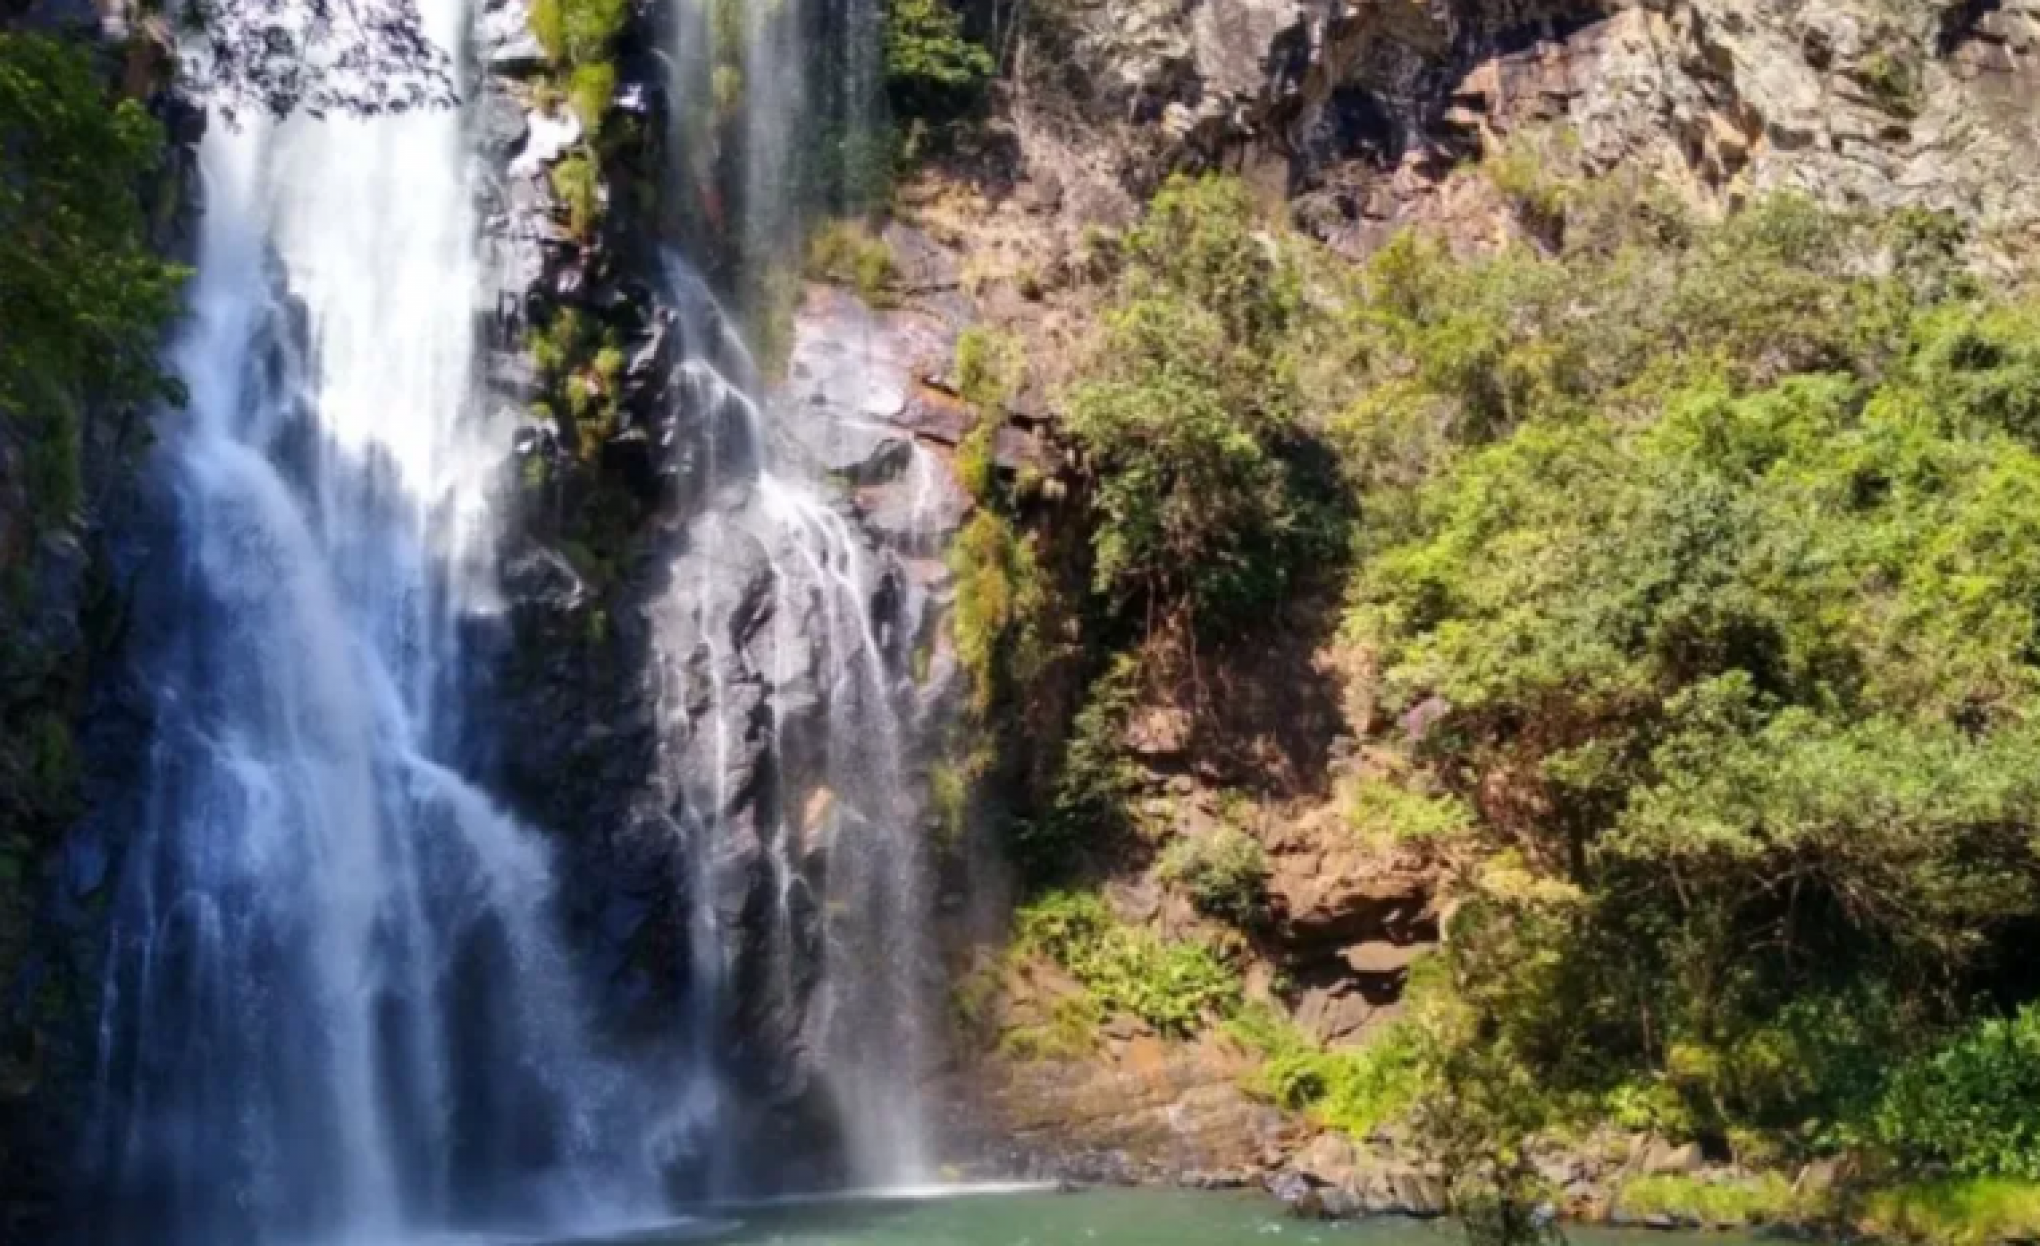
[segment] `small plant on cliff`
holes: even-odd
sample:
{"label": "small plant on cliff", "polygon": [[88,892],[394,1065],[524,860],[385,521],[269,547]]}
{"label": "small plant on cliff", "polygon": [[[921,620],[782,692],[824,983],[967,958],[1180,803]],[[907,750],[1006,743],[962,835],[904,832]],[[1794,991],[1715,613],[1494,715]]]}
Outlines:
{"label": "small plant on cliff", "polygon": [[1371,777],[1354,782],[1347,796],[1346,813],[1348,823],[1363,842],[1371,844],[1443,844],[1462,839],[1474,830],[1473,816],[1464,800],[1451,794],[1420,791],[1387,778]]}
{"label": "small plant on cliff", "polygon": [[1186,1038],[1210,1023],[1230,1016],[1239,1008],[1241,987],[1238,973],[1211,947],[1196,941],[1165,941],[1149,931],[1122,923],[1096,893],[1061,890],[1044,894],[1016,913],[1015,950],[1052,959],[1083,984],[1102,1009],[1132,1014],[1166,1037]]}
{"label": "small plant on cliff", "polygon": [[826,222],[817,228],[809,239],[806,256],[808,274],[813,278],[849,286],[869,303],[881,305],[889,301],[887,288],[895,273],[895,262],[891,246],[860,221],[838,219]]}
{"label": "small plant on cliff", "polygon": [[997,409],[1011,401],[1024,381],[1026,362],[1021,340],[1010,332],[983,325],[972,325],[959,335],[955,349],[955,372],[958,392],[965,400],[982,409]]}
{"label": "small plant on cliff", "polygon": [[1267,857],[1258,839],[1232,826],[1222,826],[1208,834],[1176,840],[1161,857],[1160,875],[1164,880],[1184,887],[1200,912],[1244,927],[1258,923],[1266,912]]}
{"label": "small plant on cliff", "polygon": [[1876,104],[1893,116],[1905,119],[1915,117],[1923,107],[1920,73],[1914,54],[1889,48],[1878,48],[1865,55],[1856,66],[1856,76]]}
{"label": "small plant on cliff", "polygon": [[1026,362],[1021,342],[1015,335],[986,326],[972,326],[961,333],[956,344],[954,369],[957,392],[974,408],[975,420],[958,444],[955,459],[958,477],[966,491],[981,504],[991,505],[1001,500],[997,497],[996,436],[1004,420],[1004,410],[1024,381]]}
{"label": "small plant on cliff", "polygon": [[551,171],[551,180],[554,191],[568,211],[569,228],[576,238],[586,241],[592,238],[600,210],[600,189],[599,174],[593,160],[585,154],[576,153],[561,160]]}
{"label": "small plant on cliff", "polygon": [[606,61],[630,14],[629,0],[534,0],[530,16],[530,26],[546,53],[555,63],[567,66],[589,65]]}
{"label": "small plant on cliff", "polygon": [[1406,1113],[1429,1084],[1423,1036],[1414,1025],[1393,1023],[1361,1043],[1328,1049],[1269,1004],[1246,1007],[1228,1028],[1232,1034],[1259,1055],[1261,1062],[1245,1081],[1247,1091],[1291,1110],[1306,1112],[1315,1122],[1358,1138]]}
{"label": "small plant on cliff", "polygon": [[606,61],[577,65],[572,72],[567,94],[576,114],[589,133],[599,135],[615,93],[617,77],[615,66]]}
{"label": "small plant on cliff", "polygon": [[1110,849],[1132,826],[1132,803],[1140,788],[1141,775],[1126,753],[1124,737],[1128,720],[1139,699],[1142,679],[1137,657],[1121,654],[1093,681],[1075,717],[1058,766],[1048,809],[1030,819],[1015,821],[1009,832],[1009,851],[1028,880],[1045,882],[1068,876],[1088,852]]}
{"label": "small plant on cliff", "polygon": [[1005,686],[1023,686],[1042,661],[1041,647],[1029,623],[1039,610],[1038,596],[1043,590],[1031,540],[990,507],[981,506],[959,533],[948,558],[957,582],[951,629],[960,662],[970,679],[970,709],[980,720],[991,712]]}

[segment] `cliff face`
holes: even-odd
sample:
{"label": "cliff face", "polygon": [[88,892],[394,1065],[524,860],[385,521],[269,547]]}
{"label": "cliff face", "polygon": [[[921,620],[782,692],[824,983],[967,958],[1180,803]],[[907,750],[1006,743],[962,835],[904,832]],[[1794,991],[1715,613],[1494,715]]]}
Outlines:
{"label": "cliff face", "polygon": [[[879,309],[834,286],[802,284],[798,253],[813,204],[739,221],[746,146],[771,142],[743,129],[741,100],[713,122],[697,116],[655,52],[672,13],[638,13],[619,36],[618,84],[597,139],[545,92],[522,8],[507,2],[484,15],[484,141],[497,173],[486,192],[484,250],[494,258],[488,382],[495,401],[532,414],[521,433],[501,552],[508,623],[488,704],[499,717],[503,787],[561,846],[565,917],[586,955],[599,1015],[620,1045],[715,1085],[716,1104],[674,1164],[686,1184],[804,1187],[887,1175],[854,1165],[908,1143],[855,1132],[908,1107],[937,1052],[927,1003],[938,973],[919,921],[932,907],[925,745],[948,715],[956,681],[940,625],[949,582],[942,556],[964,503],[941,458],[945,399],[923,382],[947,360],[963,313],[939,276],[892,268]],[[790,254],[757,261],[754,238],[784,211],[795,217]],[[563,173],[576,160],[595,164],[594,212],[571,202]],[[894,1095],[893,1107],[858,1106],[858,1095]]]}
{"label": "cliff face", "polygon": [[[65,1187],[88,1109],[111,866],[109,811],[132,778],[147,724],[120,672],[132,626],[131,589],[138,559],[135,525],[147,491],[141,476],[149,442],[143,404],[132,394],[92,395],[96,376],[65,384],[62,359],[28,359],[57,380],[17,408],[0,402],[0,1241],[37,1240]],[[162,32],[62,4],[35,4],[0,12],[0,36],[44,40],[87,67],[84,83],[36,80],[46,61],[20,71],[35,90],[103,106],[107,115],[76,118],[77,134],[100,137],[119,100],[147,109],[165,140],[115,192],[132,199],[106,211],[119,245],[176,261],[189,256],[196,147],[205,117],[169,89]],[[43,146],[10,150],[6,177],[64,141],[38,132]],[[42,204],[65,189],[35,186],[8,207]],[[38,258],[61,276],[68,255],[53,251]],[[117,152],[97,152],[107,168],[126,168]],[[110,354],[92,361],[103,375],[115,368]],[[125,258],[101,254],[86,261],[110,265]]]}

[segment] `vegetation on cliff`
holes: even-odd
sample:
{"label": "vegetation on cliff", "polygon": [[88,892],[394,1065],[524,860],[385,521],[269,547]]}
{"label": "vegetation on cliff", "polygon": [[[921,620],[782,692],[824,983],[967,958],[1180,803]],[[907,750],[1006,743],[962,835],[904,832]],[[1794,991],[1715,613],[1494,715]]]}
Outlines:
{"label": "vegetation on cliff", "polygon": [[[2040,648],[2040,310],[1967,276],[1960,228],[1929,212],[1841,213],[1778,196],[1711,223],[1629,180],[1551,186],[1534,166],[1496,172],[1533,240],[1473,255],[1409,232],[1355,267],[1288,233],[1225,179],[1171,182],[1127,239],[1089,363],[1064,397],[1085,507],[1084,634],[1113,723],[1078,727],[1015,837],[1022,863],[1080,877],[1151,860],[1209,916],[1253,934],[1257,914],[1234,875],[1252,870],[1151,824],[1133,847],[1115,831],[1147,817],[1124,730],[1147,704],[1207,713],[1194,688],[1300,595],[1342,595],[1346,696],[1365,711],[1363,760],[1340,777],[1354,838],[1426,856],[1447,880],[1448,938],[1418,1006],[1364,1057],[1261,1028],[1266,1094],[1357,1130],[1397,1114],[1450,1153],[1482,1156],[1490,1191],[1514,1188],[1523,1137],[1606,1122],[1699,1142],[1707,1154],[1760,1165],[1847,1153],[1989,1180],[2040,1173],[2040,1119],[2021,1087],[2037,1074],[2025,1005],[2040,989],[2017,950],[2040,922]],[[1070,789],[1098,798],[1043,854],[1038,833]]]}
{"label": "vegetation on cliff", "polygon": [[137,405],[178,397],[178,387],[157,362],[160,331],[172,313],[181,273],[150,249],[141,193],[158,162],[162,130],[137,102],[110,96],[102,75],[81,47],[39,35],[0,33],[0,205],[0,231],[11,243],[0,251],[0,725],[0,889],[11,890],[72,809],[76,772],[71,726],[83,680],[64,625],[38,620],[43,611],[65,614],[76,603],[54,602],[41,578],[52,552],[75,540],[87,505],[88,442],[137,441],[117,435]]}

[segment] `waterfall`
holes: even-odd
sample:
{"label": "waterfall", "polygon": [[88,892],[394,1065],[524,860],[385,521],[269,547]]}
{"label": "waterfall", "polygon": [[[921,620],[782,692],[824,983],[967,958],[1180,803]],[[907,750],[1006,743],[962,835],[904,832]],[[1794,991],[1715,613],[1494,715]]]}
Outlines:
{"label": "waterfall", "polygon": [[[674,424],[702,430],[697,511],[676,543],[667,594],[651,611],[660,663],[668,797],[689,845],[699,943],[690,995],[704,1053],[727,1031],[741,1048],[800,1052],[801,1068],[768,1070],[762,1092],[792,1100],[818,1091],[843,1152],[836,1178],[864,1186],[926,1181],[931,1171],[920,1087],[936,1054],[932,1018],[939,976],[928,934],[934,915],[925,810],[909,712],[914,694],[901,600],[914,591],[895,554],[880,545],[801,448],[811,413],[774,403],[739,330],[700,272],[714,264],[736,305],[762,323],[794,277],[811,206],[831,190],[839,196],[874,146],[876,8],[862,0],[731,5],[713,0],[680,0],[674,24],[675,178],[690,257],[668,256],[666,282],[684,342]],[[924,451],[911,450],[913,471],[930,472]]]}
{"label": "waterfall", "polygon": [[[928,454],[909,447],[911,530],[880,538],[813,457],[815,413],[775,403],[741,331],[787,290],[812,203],[842,191],[875,144],[874,0],[676,0],[670,61],[673,165],[663,264],[643,275],[677,341],[665,394],[676,488],[657,574],[613,603],[646,621],[658,764],[627,802],[678,856],[679,1031],[636,1048],[594,1023],[557,925],[561,861],[483,788],[491,756],[486,639],[503,631],[504,464],[519,431],[477,377],[494,284],[477,260],[475,120],[461,111],[216,125],[201,149],[205,207],[189,316],[173,352],[191,402],[163,416],[135,655],[153,732],[111,909],[88,1189],[105,1194],[88,1240],[121,1244],[384,1243],[451,1228],[594,1229],[655,1215],[662,1196],[926,1181],[931,1168],[921,1087],[937,1054],[933,900],[911,660],[927,596],[901,559],[932,562],[922,503],[939,492]],[[471,18],[462,0],[422,0],[428,36],[462,48]]]}
{"label": "waterfall", "polygon": [[[367,121],[309,118],[214,127],[201,150],[206,206],[190,319],[173,358],[191,393],[187,411],[166,418],[158,455],[168,494],[154,568],[141,592],[143,663],[156,726],[145,791],[113,911],[101,1035],[100,1132],[94,1149],[112,1199],[96,1240],[217,1245],[242,1241],[389,1241],[394,1233],[454,1224],[578,1222],[624,1210],[641,1184],[621,1080],[590,1052],[565,956],[552,930],[553,879],[545,846],[460,773],[478,750],[463,677],[467,633],[492,610],[490,488],[509,434],[478,416],[472,372],[477,279],[464,118],[446,111]],[[428,34],[458,47],[468,18],[458,0],[426,0]]]}

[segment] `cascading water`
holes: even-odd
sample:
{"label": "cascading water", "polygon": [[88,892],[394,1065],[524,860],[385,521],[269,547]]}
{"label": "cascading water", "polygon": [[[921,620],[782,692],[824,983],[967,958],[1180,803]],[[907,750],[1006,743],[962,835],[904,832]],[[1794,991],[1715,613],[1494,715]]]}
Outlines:
{"label": "cascading water", "polygon": [[671,589],[652,611],[664,675],[671,797],[692,850],[697,946],[709,949],[692,985],[700,1050],[711,1051],[727,1005],[739,1010],[735,1032],[772,1050],[804,1049],[827,1097],[844,1147],[842,1178],[864,1186],[926,1180],[929,1169],[919,1084],[933,1053],[928,1021],[934,964],[925,936],[931,907],[921,803],[909,779],[905,637],[889,622],[903,585],[900,569],[798,469],[792,447],[773,448],[748,355],[696,276],[675,260],[670,282],[702,348],[681,363],[680,400],[707,429],[703,508],[687,527]]}
{"label": "cascading water", "polygon": [[[764,403],[759,370],[694,265],[669,257],[666,284],[683,332],[676,423],[701,428],[700,509],[680,538],[669,593],[652,614],[664,673],[668,792],[692,851],[699,957],[691,992],[704,1052],[726,1031],[764,1049],[805,1053],[804,1069],[784,1081],[813,1074],[844,1147],[838,1177],[863,1186],[927,1180],[929,1163],[920,1086],[935,1052],[930,1018],[937,971],[927,933],[933,914],[923,804],[914,781],[908,638],[899,626],[901,597],[912,591],[897,559],[874,543],[806,461],[788,421],[816,417]],[[720,0],[682,0],[675,10],[676,179],[685,235],[743,305],[766,305],[789,274],[818,185],[842,185],[873,140],[869,119],[876,9],[861,0],[734,5]]]}
{"label": "cascading water", "polygon": [[[417,1227],[488,1221],[561,1222],[626,1212],[641,1170],[618,1081],[588,1052],[567,965],[550,929],[551,865],[542,845],[457,772],[474,726],[460,710],[465,625],[490,607],[488,487],[508,434],[474,419],[471,339],[477,283],[463,119],[448,111],[367,122],[335,119],[213,128],[201,152],[208,198],[190,323],[174,356],[192,398],[160,448],[169,487],[167,531],[142,603],[156,731],[142,811],[117,899],[103,1013],[100,1161],[116,1201],[92,1239],[203,1244],[348,1240],[382,1243]],[[426,0],[428,34],[458,47],[467,16],[458,0]]]}

